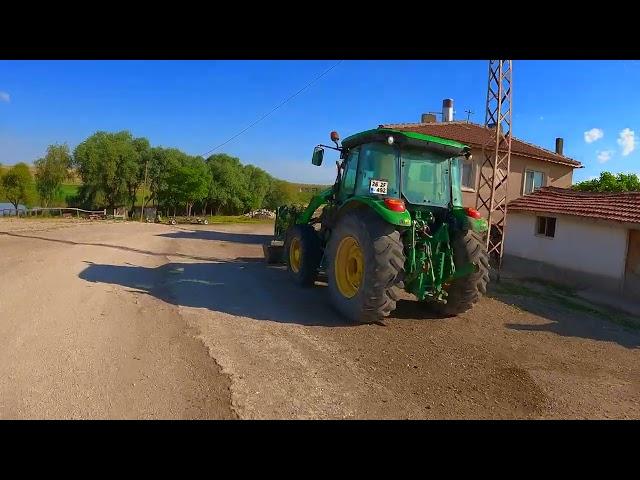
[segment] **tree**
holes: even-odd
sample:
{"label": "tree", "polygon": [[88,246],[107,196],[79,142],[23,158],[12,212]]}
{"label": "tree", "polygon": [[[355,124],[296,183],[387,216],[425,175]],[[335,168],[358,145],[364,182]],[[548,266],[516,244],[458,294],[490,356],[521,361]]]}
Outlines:
{"label": "tree", "polygon": [[71,155],[67,144],[60,145],[55,144],[48,147],[45,157],[39,159],[34,162],[36,169],[36,188],[44,207],[48,207],[51,202],[59,195],[62,184],[69,176],[69,169],[71,165]]}
{"label": "tree", "polygon": [[154,200],[158,206],[166,210],[168,215],[169,209],[174,209],[174,213],[180,202],[178,187],[175,180],[175,176],[180,166],[185,160],[186,154],[175,148],[167,148],[156,147],[151,149],[148,174],[148,181],[150,189],[150,194],[149,201]]}
{"label": "tree", "polygon": [[247,196],[245,200],[245,210],[254,210],[263,207],[266,195],[269,191],[272,178],[263,170],[252,165],[245,165],[243,168],[243,172],[248,186],[247,191]]}
{"label": "tree", "polygon": [[144,167],[142,159],[149,145],[147,140],[142,138],[134,139],[131,133],[127,131],[112,133],[100,131],[88,138],[75,148],[73,158],[73,163],[77,168],[84,185],[82,193],[85,198],[95,202],[101,199],[110,208],[121,206],[135,201],[135,193],[141,181],[141,172]]}
{"label": "tree", "polygon": [[298,193],[295,185],[285,181],[277,179],[273,179],[264,200],[264,207],[271,210],[275,210],[278,207],[287,204],[294,203],[298,203]]}
{"label": "tree", "polygon": [[242,165],[237,157],[232,157],[226,154],[215,154],[207,158],[206,162],[209,167],[211,174],[211,181],[209,185],[207,200],[213,208],[216,214],[224,213],[231,214],[236,214],[244,211],[249,194],[250,186],[244,173]]}
{"label": "tree", "polygon": [[127,191],[132,212],[135,205],[138,190],[145,180],[145,169],[148,169],[148,164],[151,159],[151,150],[149,141],[145,138],[135,138],[132,143],[137,155],[136,164],[137,162],[137,168],[132,171],[130,175],[126,177]]}
{"label": "tree", "polygon": [[211,175],[202,157],[185,156],[181,164],[173,175],[172,179],[177,190],[177,196],[180,202],[186,206],[186,212],[187,216],[191,216],[192,208],[195,202],[198,202],[206,198],[208,191],[208,187],[210,183]]}
{"label": "tree", "polygon": [[179,206],[184,206],[186,215],[190,216],[195,203],[201,201],[207,197],[208,187],[211,181],[211,175],[203,158],[190,156],[176,149],[153,149],[150,172],[152,193],[157,199],[159,205],[168,211],[173,208],[174,214]]}
{"label": "tree", "polygon": [[28,166],[24,163],[18,163],[2,175],[2,184],[4,195],[7,199],[15,208],[17,213],[20,204],[28,204],[33,197],[34,190],[33,179]]}
{"label": "tree", "polygon": [[635,174],[628,174],[620,173],[616,175],[606,171],[601,173],[599,178],[585,181],[573,185],[572,189],[579,191],[606,192],[640,192],[640,178]]}

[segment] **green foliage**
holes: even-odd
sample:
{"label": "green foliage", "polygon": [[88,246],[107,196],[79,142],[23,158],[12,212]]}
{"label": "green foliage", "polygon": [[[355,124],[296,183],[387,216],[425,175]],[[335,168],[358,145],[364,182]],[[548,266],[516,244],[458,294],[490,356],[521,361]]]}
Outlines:
{"label": "green foliage", "polygon": [[297,203],[297,188],[292,184],[282,180],[274,179],[271,183],[270,188],[265,199],[265,207],[269,209],[274,210],[280,206],[293,203]]}
{"label": "green foliage", "polygon": [[206,161],[211,173],[211,180],[208,186],[208,193],[207,197],[208,203],[217,216],[219,214],[235,215],[239,213],[243,213],[251,208],[247,206],[250,196],[250,186],[244,169],[238,158],[223,154],[213,154]]}
{"label": "green foliage", "polygon": [[34,162],[36,169],[36,188],[43,206],[47,207],[62,193],[61,189],[63,182],[69,178],[69,170],[72,160],[68,145],[65,144],[61,145],[55,144],[49,146],[45,157],[39,159]]}
{"label": "green foliage", "polygon": [[15,207],[17,212],[19,204],[23,204],[27,205],[31,203],[35,196],[35,188],[32,176],[28,166],[24,163],[18,163],[10,169],[2,174],[1,183],[4,197]]}
{"label": "green foliage", "polygon": [[175,199],[177,204],[186,206],[187,213],[190,217],[192,208],[195,202],[201,201],[207,197],[209,184],[211,183],[211,175],[202,157],[195,157],[184,155],[178,163],[172,166],[172,170],[170,170],[167,184],[171,198]]}
{"label": "green foliage", "polygon": [[620,173],[616,175],[606,171],[601,173],[599,178],[576,183],[572,188],[578,191],[605,192],[640,192],[640,178],[635,174],[628,174]]}
{"label": "green foliage", "polygon": [[130,132],[126,131],[111,133],[99,131],[77,146],[74,151],[73,162],[83,182],[80,193],[82,201],[98,206],[106,206],[110,208],[131,204],[135,201],[135,193],[142,180],[144,169],[144,162],[149,156],[149,142],[143,138],[133,138]]}
{"label": "green foliage", "polygon": [[[313,195],[326,187],[315,185],[299,185],[274,178],[265,171],[253,165],[243,165],[239,158],[222,153],[211,155],[207,159],[191,156],[175,148],[151,147],[147,138],[134,138],[129,131],[111,132],[98,131],[77,146],[71,155],[66,144],[49,146],[45,157],[35,161],[37,190],[44,206],[75,206],[92,210],[125,206],[132,209],[135,205],[156,206],[165,214],[208,214],[237,216],[256,209],[265,208],[273,210],[284,204],[307,204]],[[0,181],[0,197],[4,197],[1,190],[4,182]]]}

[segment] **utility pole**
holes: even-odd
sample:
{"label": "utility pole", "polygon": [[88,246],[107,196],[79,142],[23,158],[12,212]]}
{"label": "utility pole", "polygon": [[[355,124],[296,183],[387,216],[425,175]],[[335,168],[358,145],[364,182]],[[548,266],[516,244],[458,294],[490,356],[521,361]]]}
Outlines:
{"label": "utility pole", "polygon": [[482,162],[476,200],[476,210],[488,212],[489,229],[487,233],[486,243],[489,256],[496,264],[498,281],[500,277],[500,270],[502,262],[507,214],[508,178],[510,169],[512,110],[512,60],[489,60],[489,69],[485,124],[485,128],[492,130],[489,138],[482,148]]}
{"label": "utility pole", "polygon": [[142,199],[141,212],[140,221],[142,222],[144,217],[144,213],[145,201],[147,189],[148,166],[148,158],[145,162],[145,176],[143,194]]}

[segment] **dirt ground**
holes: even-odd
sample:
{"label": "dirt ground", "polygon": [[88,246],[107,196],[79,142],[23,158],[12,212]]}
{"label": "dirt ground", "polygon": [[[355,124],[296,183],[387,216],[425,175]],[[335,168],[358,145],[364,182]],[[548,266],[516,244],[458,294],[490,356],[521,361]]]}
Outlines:
{"label": "dirt ground", "polygon": [[291,284],[283,267],[263,263],[261,244],[272,232],[272,225],[170,226],[152,224],[2,219],[0,223],[0,418],[396,418],[403,419],[498,418],[640,418],[640,335],[635,318],[580,303],[570,296],[544,290],[549,286],[501,281],[473,310],[455,318],[436,318],[410,298],[401,302],[391,317],[380,324],[354,326],[345,322],[330,306],[324,282],[306,290]]}

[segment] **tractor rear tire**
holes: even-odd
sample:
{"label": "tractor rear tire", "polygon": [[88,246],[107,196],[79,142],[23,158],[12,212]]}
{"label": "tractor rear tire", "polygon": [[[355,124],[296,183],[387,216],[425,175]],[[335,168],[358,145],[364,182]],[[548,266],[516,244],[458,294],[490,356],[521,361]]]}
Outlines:
{"label": "tractor rear tire", "polygon": [[442,315],[453,316],[470,310],[486,292],[489,279],[489,258],[485,244],[480,234],[470,230],[464,235],[457,235],[452,242],[452,247],[454,251],[454,262],[457,267],[469,262],[477,264],[480,270],[471,274],[457,279],[447,289],[447,304],[434,304],[435,310]]}
{"label": "tractor rear tire", "polygon": [[285,257],[287,265],[287,269],[295,283],[302,286],[308,287],[313,285],[318,275],[318,271],[322,255],[321,243],[317,233],[311,225],[294,225],[287,233],[285,245]]}
{"label": "tractor rear tire", "polygon": [[[375,212],[359,210],[345,214],[339,221],[332,233],[327,248],[327,272],[330,298],[333,306],[353,323],[370,323],[378,321],[387,316],[395,309],[403,280],[405,258],[400,233],[394,226],[381,219]],[[359,274],[354,274],[345,264],[339,265],[339,253],[343,248],[358,252],[348,261]],[[360,275],[360,280],[351,281]],[[340,252],[340,259],[345,256]]]}

